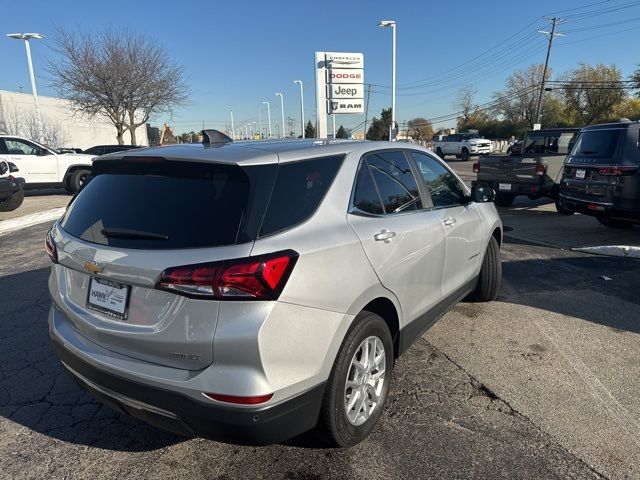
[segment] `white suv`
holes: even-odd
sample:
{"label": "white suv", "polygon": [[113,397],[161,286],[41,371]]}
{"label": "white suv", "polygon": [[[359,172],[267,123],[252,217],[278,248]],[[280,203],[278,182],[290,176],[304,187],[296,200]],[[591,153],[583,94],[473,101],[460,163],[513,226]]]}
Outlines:
{"label": "white suv", "polygon": [[24,178],[27,187],[63,186],[72,193],[78,192],[91,169],[93,156],[80,154],[59,154],[49,148],[27,139],[17,136],[1,134],[0,139],[0,159],[15,164],[20,172],[20,177]]}
{"label": "white suv", "polygon": [[492,201],[493,191],[482,187],[470,190],[443,162],[421,147],[385,142],[300,141],[190,144],[116,153],[95,160],[90,179],[46,237],[46,250],[54,263],[49,282],[52,304],[48,320],[53,346],[66,369],[79,383],[115,408],[172,431],[237,443],[266,444],[288,439],[318,425],[332,444],[347,446],[359,442],[373,429],[384,407],[395,360],[455,303],[468,296],[479,301],[495,300],[500,286],[502,225]]}

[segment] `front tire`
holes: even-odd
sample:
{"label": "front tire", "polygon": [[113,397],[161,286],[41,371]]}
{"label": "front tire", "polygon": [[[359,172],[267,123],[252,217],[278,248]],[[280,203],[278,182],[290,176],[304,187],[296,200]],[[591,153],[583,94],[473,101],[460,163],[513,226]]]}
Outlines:
{"label": "front tire", "polygon": [[347,447],[357,444],[370,434],[382,413],[388,394],[391,381],[394,357],[392,338],[387,325],[383,319],[375,313],[363,311],[355,319],[343,341],[335,361],[327,383],[318,425],[326,440],[334,446]]}
{"label": "front tire", "polygon": [[465,148],[463,148],[461,152],[461,160],[465,162],[469,160],[470,157],[469,150]]}
{"label": "front tire", "polygon": [[85,169],[80,169],[75,171],[69,176],[68,183],[69,189],[72,193],[77,194],[81,189],[90,173],[90,171]]}
{"label": "front tire", "polygon": [[596,217],[601,224],[610,228],[623,229],[631,228],[634,223],[621,220],[616,220],[605,217]]}
{"label": "front tire", "polygon": [[441,148],[437,148],[436,153],[439,158],[444,159],[444,154]]}
{"label": "front tire", "polygon": [[485,254],[478,279],[475,289],[469,296],[471,300],[479,302],[486,302],[495,300],[499,293],[501,282],[501,266],[500,249],[497,241],[495,237],[491,236]]}
{"label": "front tire", "polygon": [[15,192],[9,197],[1,201],[0,202],[0,212],[7,212],[15,210],[21,206],[23,202],[24,198],[24,191],[21,187],[21,189]]}

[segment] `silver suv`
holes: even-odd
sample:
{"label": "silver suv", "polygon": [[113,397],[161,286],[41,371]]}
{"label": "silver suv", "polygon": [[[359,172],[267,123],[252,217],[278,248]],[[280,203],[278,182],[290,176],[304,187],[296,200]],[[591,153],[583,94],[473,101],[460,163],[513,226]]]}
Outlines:
{"label": "silver suv", "polygon": [[494,191],[480,187],[471,190],[432,152],[412,145],[382,142],[300,141],[193,144],[120,152],[95,160],[90,178],[46,237],[46,249],[53,263],[49,284],[53,304],[48,319],[52,344],[64,367],[83,387],[114,408],[174,432],[241,444],[268,444],[282,441],[317,427],[333,445],[351,446],[370,434],[382,412],[389,389],[395,360],[455,303],[468,296],[478,301],[495,300],[500,286],[502,225],[492,201]]}

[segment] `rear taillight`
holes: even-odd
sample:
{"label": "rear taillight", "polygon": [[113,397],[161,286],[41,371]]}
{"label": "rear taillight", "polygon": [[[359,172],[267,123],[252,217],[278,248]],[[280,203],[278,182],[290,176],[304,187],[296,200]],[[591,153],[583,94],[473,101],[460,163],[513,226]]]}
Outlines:
{"label": "rear taillight", "polygon": [[620,166],[608,166],[604,167],[598,167],[597,170],[600,175],[609,176],[622,176],[635,175],[638,171],[640,167]]}
{"label": "rear taillight", "polygon": [[536,175],[537,175],[541,176],[546,174],[547,168],[547,166],[543,164],[537,164],[535,170]]}
{"label": "rear taillight", "polygon": [[53,238],[52,230],[49,230],[45,237],[45,250],[51,261],[56,264],[58,263],[58,259],[57,248],[55,242]]}
{"label": "rear taillight", "polygon": [[272,254],[228,261],[173,267],[165,270],[155,288],[194,298],[229,300],[273,300],[277,299],[285,285],[298,257],[297,253],[289,250]]}
{"label": "rear taillight", "polygon": [[473,171],[474,173],[478,173],[479,171],[480,166],[479,162],[477,162],[473,164]]}

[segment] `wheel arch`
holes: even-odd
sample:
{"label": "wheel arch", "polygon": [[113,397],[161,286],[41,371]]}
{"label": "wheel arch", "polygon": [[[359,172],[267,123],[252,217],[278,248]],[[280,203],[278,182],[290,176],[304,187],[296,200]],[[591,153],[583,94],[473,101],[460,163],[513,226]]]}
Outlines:
{"label": "wheel arch", "polygon": [[394,350],[394,358],[398,358],[400,350],[400,318],[398,310],[393,301],[386,297],[378,297],[366,304],[362,309],[362,311],[367,311],[379,315],[385,322],[389,328],[393,340]]}

